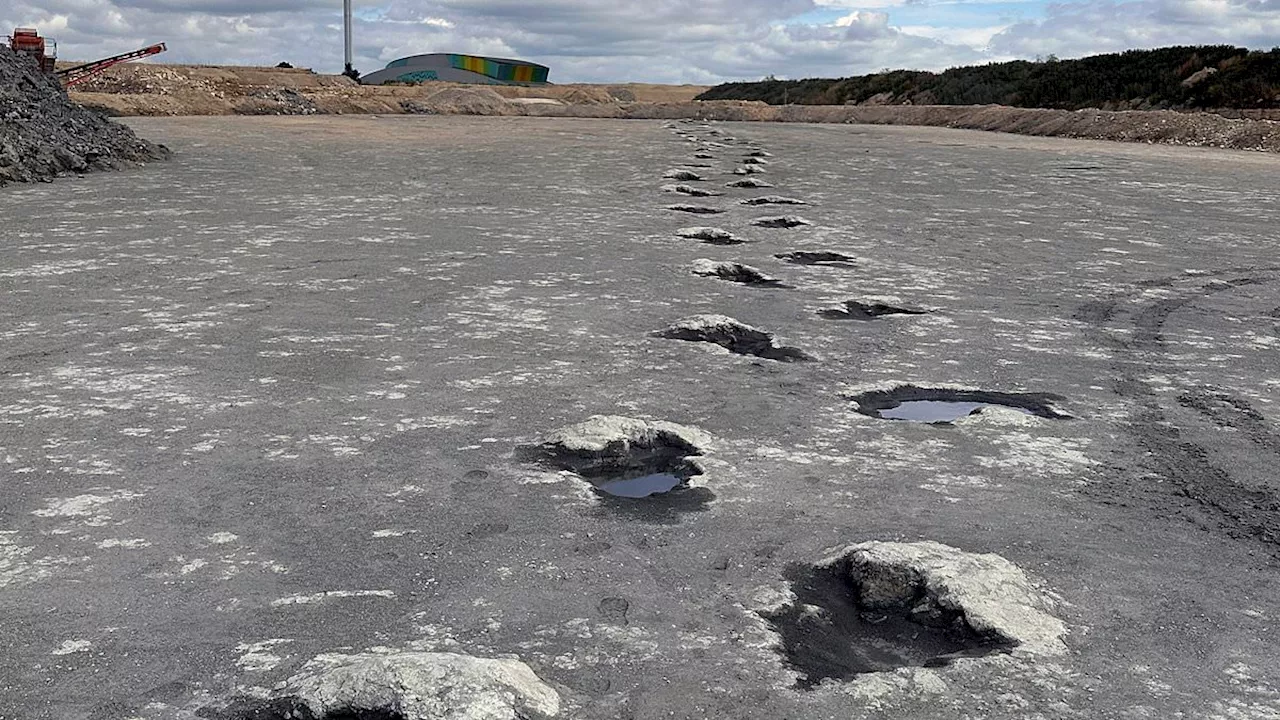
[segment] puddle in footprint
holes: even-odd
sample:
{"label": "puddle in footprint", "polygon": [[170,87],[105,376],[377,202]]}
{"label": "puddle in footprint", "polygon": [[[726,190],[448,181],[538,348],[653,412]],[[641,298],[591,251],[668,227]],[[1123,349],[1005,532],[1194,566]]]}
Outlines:
{"label": "puddle in footprint", "polygon": [[593,418],[579,425],[560,429],[544,442],[520,447],[517,453],[523,460],[572,473],[585,482],[599,499],[602,511],[617,512],[638,520],[666,524],[679,522],[683,513],[707,511],[715,495],[706,485],[690,483],[706,474],[698,458],[704,454],[705,439],[700,439],[696,430],[666,423],[647,423],[633,418]]}
{"label": "puddle in footprint", "polygon": [[618,497],[638,499],[669,492],[680,486],[685,481],[673,473],[657,473],[644,475],[637,477],[626,477],[610,480],[595,480],[596,487],[602,492]]}
{"label": "puddle in footprint", "polygon": [[[895,407],[879,410],[879,417],[883,419],[902,420],[927,423],[949,423],[982,411],[983,408],[992,406],[992,404],[976,402],[927,400],[903,402]],[[1030,415],[1035,414],[1027,408],[1012,407],[1011,409]]]}
{"label": "puddle in footprint", "polygon": [[603,511],[617,513],[638,520],[663,524],[679,523],[682,514],[708,511],[715,494],[705,486],[690,486],[689,481],[702,474],[701,468],[688,461],[671,461],[667,462],[623,469],[614,469],[603,474],[588,473],[581,476],[591,484],[601,502]]}
{"label": "puddle in footprint", "polygon": [[981,412],[990,407],[1005,408],[1033,416],[1050,419],[1067,419],[1071,416],[1059,412],[1052,403],[1061,400],[1060,396],[1043,393],[1005,393],[975,390],[962,390],[943,388],[924,388],[912,386],[902,386],[888,391],[874,391],[850,397],[858,404],[857,412],[879,419],[934,424],[949,424]]}

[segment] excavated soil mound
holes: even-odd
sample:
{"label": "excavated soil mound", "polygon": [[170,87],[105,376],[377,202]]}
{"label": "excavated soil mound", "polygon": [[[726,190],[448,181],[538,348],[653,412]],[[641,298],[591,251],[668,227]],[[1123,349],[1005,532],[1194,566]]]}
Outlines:
{"label": "excavated soil mound", "polygon": [[401,102],[406,112],[423,114],[506,115],[520,114],[521,108],[515,104],[511,103],[492,89],[481,87],[451,87],[432,93],[422,100]]}
{"label": "excavated soil mound", "polygon": [[129,128],[115,123],[70,101],[60,83],[53,75],[41,71],[31,57],[0,47],[0,185],[16,182],[45,181],[64,173],[117,168],[124,164],[165,158],[169,154],[167,149],[138,138]]}

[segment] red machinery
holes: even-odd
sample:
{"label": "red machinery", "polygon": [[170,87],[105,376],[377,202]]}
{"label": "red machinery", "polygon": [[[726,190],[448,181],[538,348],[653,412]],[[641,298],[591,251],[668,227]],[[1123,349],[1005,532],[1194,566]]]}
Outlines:
{"label": "red machinery", "polygon": [[84,81],[114,65],[161,53],[167,49],[163,42],[144,48],[61,70],[56,70],[56,42],[39,36],[37,29],[25,28],[17,28],[9,39],[9,45],[12,50],[31,55],[36,59],[42,70],[57,74],[65,86],[69,87]]}
{"label": "red machinery", "polygon": [[9,40],[9,47],[16,52],[32,55],[36,59],[42,70],[49,72],[55,72],[56,55],[56,43],[50,40],[47,48],[45,38],[40,37],[36,29],[28,28],[16,28]]}

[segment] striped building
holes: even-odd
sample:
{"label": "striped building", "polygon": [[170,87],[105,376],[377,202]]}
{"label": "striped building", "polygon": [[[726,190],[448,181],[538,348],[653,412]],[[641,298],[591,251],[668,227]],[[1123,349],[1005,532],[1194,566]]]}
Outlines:
{"label": "striped building", "polygon": [[435,80],[462,83],[485,84],[538,84],[547,82],[549,68],[525,61],[458,54],[435,53],[412,56],[391,61],[384,69],[369,74],[360,78],[363,84],[377,85],[392,82],[419,82]]}

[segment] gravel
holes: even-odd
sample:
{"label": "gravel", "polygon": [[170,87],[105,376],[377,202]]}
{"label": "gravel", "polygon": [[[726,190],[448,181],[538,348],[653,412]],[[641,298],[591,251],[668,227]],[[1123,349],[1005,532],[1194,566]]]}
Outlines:
{"label": "gravel", "polygon": [[140,139],[128,128],[71,102],[55,76],[41,71],[32,58],[0,46],[0,186],[15,182],[46,181],[66,173],[119,168],[127,164],[167,158],[168,149]]}

